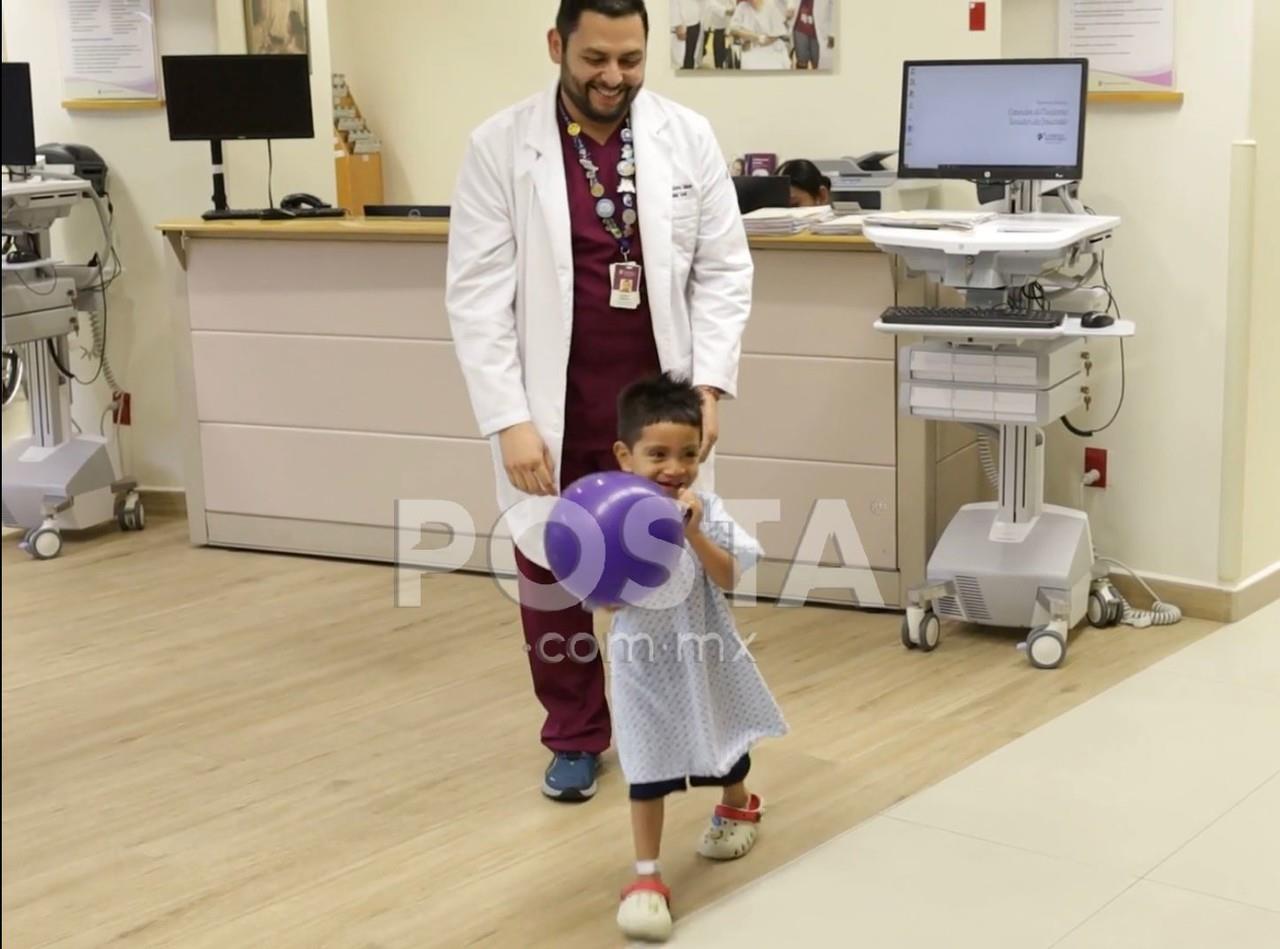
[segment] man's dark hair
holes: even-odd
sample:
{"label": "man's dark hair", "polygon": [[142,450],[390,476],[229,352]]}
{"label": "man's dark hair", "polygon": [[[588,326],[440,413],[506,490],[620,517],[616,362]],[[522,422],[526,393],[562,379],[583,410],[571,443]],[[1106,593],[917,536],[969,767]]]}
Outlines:
{"label": "man's dark hair", "polygon": [[647,426],[665,422],[690,425],[702,430],[702,400],[698,392],[687,382],[668,374],[642,379],[628,386],[618,398],[618,438],[629,447],[635,446]]}
{"label": "man's dark hair", "polygon": [[649,32],[649,20],[644,0],[561,0],[556,20],[556,28],[563,43],[567,44],[570,36],[577,28],[583,12],[593,12],[612,18],[619,18],[638,14],[641,18],[646,38]]}

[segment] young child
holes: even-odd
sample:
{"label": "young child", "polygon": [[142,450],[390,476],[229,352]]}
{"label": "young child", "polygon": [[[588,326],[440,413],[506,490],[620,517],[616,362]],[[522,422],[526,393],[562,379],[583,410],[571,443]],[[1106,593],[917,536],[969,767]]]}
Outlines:
{"label": "young child", "polygon": [[759,544],[731,519],[718,496],[692,488],[699,471],[702,428],[701,397],[688,383],[667,376],[635,382],[619,399],[619,438],[614,451],[621,468],[657,482],[686,509],[686,554],[679,574],[640,604],[614,610],[609,650],[614,728],[621,768],[629,784],[637,877],[622,893],[617,922],[627,937],[664,941],[671,933],[670,892],[662,882],[658,863],[666,795],[693,786],[722,787],[722,797],[697,848],[702,857],[721,860],[743,857],[754,844],[762,811],[761,797],[746,790],[751,748],[760,738],[784,736],[788,728],[736,629],[724,593],[763,555]]}

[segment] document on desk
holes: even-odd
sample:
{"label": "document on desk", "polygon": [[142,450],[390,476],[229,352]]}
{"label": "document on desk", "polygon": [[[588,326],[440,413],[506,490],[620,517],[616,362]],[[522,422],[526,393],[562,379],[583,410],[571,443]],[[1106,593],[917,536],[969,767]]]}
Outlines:
{"label": "document on desk", "polygon": [[920,210],[870,214],[865,216],[864,221],[866,225],[928,230],[953,230],[970,231],[975,229],[980,225],[995,220],[998,215],[993,212],[971,211]]}

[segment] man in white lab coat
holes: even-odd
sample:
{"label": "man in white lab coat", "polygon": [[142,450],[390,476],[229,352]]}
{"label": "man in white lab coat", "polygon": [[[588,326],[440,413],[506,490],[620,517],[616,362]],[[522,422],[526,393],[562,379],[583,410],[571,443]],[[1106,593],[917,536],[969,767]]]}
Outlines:
{"label": "man in white lab coat", "polygon": [[735,394],[741,338],[750,310],[753,268],[732,182],[707,120],[642,88],[649,23],[643,0],[562,0],[548,48],[561,73],[555,85],[485,121],[471,136],[452,204],[446,301],[455,343],[480,430],[492,443],[499,502],[516,545],[522,620],[536,694],[547,712],[541,740],[554,753],[544,779],[544,794],[562,800],[584,800],[594,793],[597,761],[612,739],[603,668],[592,633],[592,615],[574,603],[547,610],[545,593],[555,588],[540,541],[551,496],[584,475],[615,468],[616,402],[621,389],[638,378],[665,370],[688,379],[704,394],[704,456],[710,453],[718,431],[717,401]]}

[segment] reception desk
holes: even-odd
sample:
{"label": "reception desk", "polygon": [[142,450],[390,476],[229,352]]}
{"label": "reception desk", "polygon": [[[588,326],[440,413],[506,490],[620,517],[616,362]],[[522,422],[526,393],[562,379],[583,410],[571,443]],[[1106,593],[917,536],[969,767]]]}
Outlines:
{"label": "reception desk", "polygon": [[[467,509],[478,537],[468,569],[485,570],[511,563],[509,545],[491,562],[489,537],[498,520],[489,447],[476,430],[444,307],[447,221],[333,219],[278,222],[172,221],[161,228],[172,246],[173,318],[191,540],[198,544],[392,562],[398,500],[446,499]],[[895,300],[919,301],[922,285],[899,275],[894,260],[860,237],[753,238],[756,271],[753,314],[745,335],[737,399],[722,403],[716,487],[732,509],[736,499],[777,499],[780,517],[757,528],[768,557],[757,573],[757,591],[768,598],[784,591],[789,566],[802,543],[812,564],[869,566],[860,583],[813,590],[809,601],[899,608],[906,589],[920,581],[932,542],[959,504],[987,496],[975,445],[957,426],[938,427],[901,417],[896,409],[897,339],[871,329],[876,317]],[[813,519],[819,498],[844,503],[856,527],[857,543],[843,549],[830,535],[839,522]]]}

